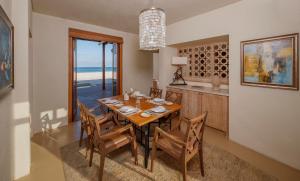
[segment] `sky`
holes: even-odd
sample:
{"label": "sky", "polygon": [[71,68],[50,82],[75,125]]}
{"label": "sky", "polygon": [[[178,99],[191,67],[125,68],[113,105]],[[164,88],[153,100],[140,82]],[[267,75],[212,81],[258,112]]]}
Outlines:
{"label": "sky", "polygon": [[[95,41],[81,40],[77,40],[77,67],[102,67],[102,44],[98,44],[100,43]],[[113,45],[111,44],[106,44],[106,67],[112,67],[112,55],[111,51],[113,47]]]}

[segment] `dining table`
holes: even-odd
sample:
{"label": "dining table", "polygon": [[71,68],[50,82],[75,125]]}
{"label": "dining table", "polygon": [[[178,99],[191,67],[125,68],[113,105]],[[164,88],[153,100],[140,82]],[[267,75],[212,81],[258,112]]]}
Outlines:
{"label": "dining table", "polygon": [[[165,118],[169,116],[174,113],[180,113],[181,105],[174,103],[164,101],[158,103],[154,101],[148,97],[129,97],[129,100],[124,100],[124,95],[119,95],[111,97],[97,100],[102,108],[104,108],[108,111],[112,111],[127,122],[132,124],[135,130],[138,129],[141,134],[141,139],[139,143],[144,147],[144,167],[147,168],[148,166],[148,161],[150,153],[150,127],[151,123],[158,122],[161,118]],[[133,113],[129,114],[125,113],[120,110],[124,106],[134,107],[137,111]],[[151,111],[159,106],[162,106],[165,110],[161,112],[157,112]],[[147,118],[141,113],[147,113]],[[108,100],[114,100],[112,101],[106,101]]]}

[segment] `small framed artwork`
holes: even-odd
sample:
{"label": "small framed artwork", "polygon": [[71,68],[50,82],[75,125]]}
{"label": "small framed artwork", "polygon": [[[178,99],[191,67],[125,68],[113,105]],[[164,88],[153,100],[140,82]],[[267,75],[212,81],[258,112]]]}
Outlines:
{"label": "small framed artwork", "polygon": [[10,91],[14,86],[14,74],[13,49],[13,42],[14,30],[13,26],[8,17],[0,5],[0,98],[4,94]]}
{"label": "small framed artwork", "polygon": [[286,89],[293,90],[299,90],[299,74],[298,70],[299,66],[298,53],[298,40],[299,34],[292,34],[288,35],[285,35],[261,39],[252,40],[246,41],[241,42],[241,85],[256,86],[274,88]]}

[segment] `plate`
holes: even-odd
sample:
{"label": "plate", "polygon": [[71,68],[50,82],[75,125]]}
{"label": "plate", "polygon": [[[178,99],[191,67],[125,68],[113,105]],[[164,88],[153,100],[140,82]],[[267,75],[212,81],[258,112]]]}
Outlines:
{"label": "plate", "polygon": [[153,101],[159,103],[164,102],[166,100],[158,98],[154,98]]}
{"label": "plate", "polygon": [[165,107],[161,106],[157,106],[159,107],[152,108],[151,110],[156,113],[162,113],[166,111]]}
{"label": "plate", "polygon": [[147,118],[151,116],[150,114],[143,112],[139,115],[142,117]]}
{"label": "plate", "polygon": [[120,108],[125,104],[120,103],[118,104],[116,104],[115,107]]}
{"label": "plate", "polygon": [[108,100],[104,102],[107,104],[118,104],[120,102],[117,100]]}
{"label": "plate", "polygon": [[173,105],[173,102],[167,101],[166,100],[165,104],[171,106],[169,105]]}
{"label": "plate", "polygon": [[108,98],[102,98],[104,99],[100,99],[100,101],[104,102],[104,103],[112,99]]}
{"label": "plate", "polygon": [[129,106],[124,106],[120,108],[119,111],[123,113],[127,113],[132,112],[136,110],[136,108]]}

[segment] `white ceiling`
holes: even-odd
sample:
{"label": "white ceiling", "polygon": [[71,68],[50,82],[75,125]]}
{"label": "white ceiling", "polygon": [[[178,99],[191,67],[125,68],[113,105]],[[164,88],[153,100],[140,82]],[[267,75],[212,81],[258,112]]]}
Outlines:
{"label": "white ceiling", "polygon": [[[127,32],[138,33],[138,17],[141,10],[150,7],[150,0],[32,0],[33,4],[33,10],[36,12],[83,22],[107,27]],[[159,7],[165,10],[167,17],[167,24],[171,24],[184,19],[200,14],[219,8],[238,1],[240,0],[154,0],[154,7]]]}

